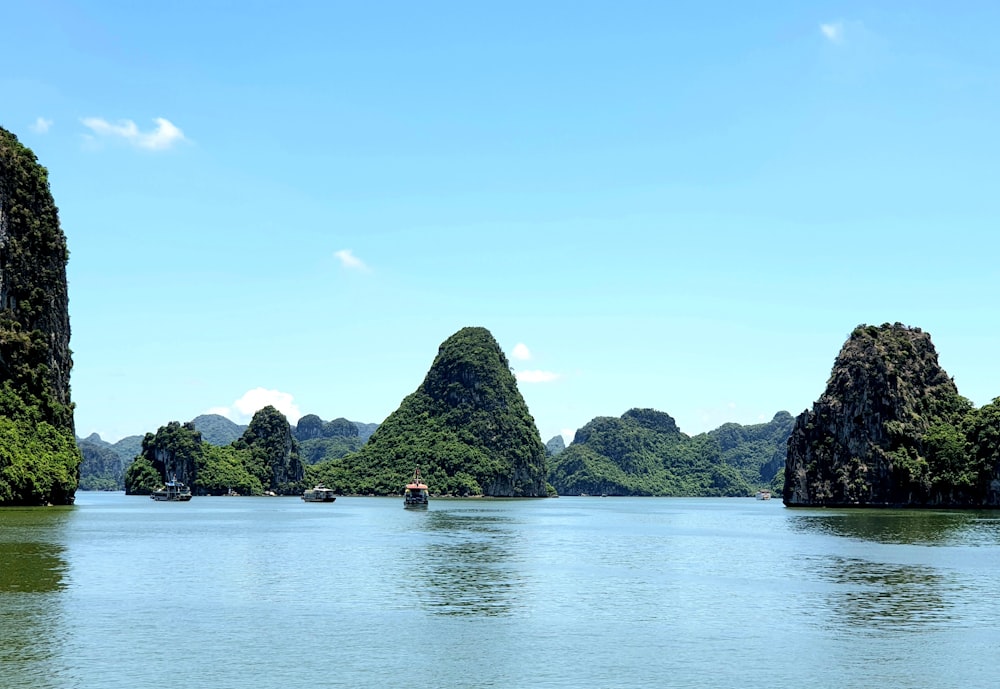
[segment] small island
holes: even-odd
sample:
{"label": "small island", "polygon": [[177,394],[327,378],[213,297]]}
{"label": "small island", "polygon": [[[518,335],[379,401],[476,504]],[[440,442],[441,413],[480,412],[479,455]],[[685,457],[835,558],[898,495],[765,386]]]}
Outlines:
{"label": "small island", "polygon": [[783,500],[787,506],[853,506],[974,508],[1000,507],[1000,398],[978,409],[960,395],[954,381],[941,367],[929,333],[897,323],[879,326],[863,325],[856,327],[837,356],[826,390],[813,406],[798,417],[788,443]]}

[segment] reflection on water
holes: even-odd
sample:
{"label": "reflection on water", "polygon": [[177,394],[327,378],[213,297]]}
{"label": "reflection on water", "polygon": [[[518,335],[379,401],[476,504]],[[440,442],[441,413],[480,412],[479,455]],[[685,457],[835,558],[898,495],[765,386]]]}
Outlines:
{"label": "reflection on water", "polygon": [[27,593],[39,593],[50,592],[62,588],[66,565],[63,555],[63,548],[55,544],[31,542],[10,542],[0,541],[0,593],[22,592]]}
{"label": "reflection on water", "polygon": [[1000,515],[983,512],[857,509],[853,510],[835,510],[820,512],[792,513],[789,524],[793,530],[820,533],[886,544],[938,545],[1000,545]]}
{"label": "reflection on water", "polygon": [[932,627],[948,625],[956,620],[954,606],[948,591],[949,586],[947,578],[933,569],[871,561],[858,558],[830,557],[812,563],[817,576],[836,585],[830,590],[826,603],[825,616],[834,627],[845,627],[860,633],[890,631],[922,631]]}
{"label": "reflection on water", "polygon": [[11,592],[41,593],[54,591],[62,587],[66,568],[63,531],[73,507],[61,508],[0,508],[0,594]]}
{"label": "reflection on water", "polygon": [[509,512],[493,512],[482,510],[459,511],[438,509],[428,512],[422,526],[430,538],[420,558],[426,586],[415,592],[422,604],[435,614],[449,615],[492,616],[508,615],[515,611],[516,591],[522,580],[516,566],[517,544],[511,528],[513,521]]}
{"label": "reflection on water", "polygon": [[965,626],[985,613],[982,596],[984,555],[988,546],[990,560],[1000,542],[1000,514],[993,512],[959,511],[851,509],[847,510],[790,511],[787,522],[792,531],[807,536],[836,537],[829,544],[829,551],[796,558],[806,579],[815,579],[831,585],[821,593],[818,609],[822,624],[830,629],[865,635],[913,632],[933,632]]}
{"label": "reflection on water", "polygon": [[12,667],[15,662],[20,669],[16,676],[6,676],[0,684],[6,687],[51,685],[50,672],[52,663],[65,632],[58,601],[59,592],[64,589],[67,566],[64,542],[64,529],[73,508],[0,508],[0,667]]}

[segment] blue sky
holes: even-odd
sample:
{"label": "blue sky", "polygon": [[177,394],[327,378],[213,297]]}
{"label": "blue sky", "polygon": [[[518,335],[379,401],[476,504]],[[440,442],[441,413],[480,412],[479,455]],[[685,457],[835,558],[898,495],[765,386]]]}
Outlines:
{"label": "blue sky", "polygon": [[506,351],[543,440],[637,406],[667,411],[691,435],[731,422],[757,423],[784,409],[797,415],[822,393],[837,351],[856,324],[900,321],[930,331],[943,366],[977,406],[1000,395],[998,294],[1000,117],[1000,6],[991,3],[801,2],[738,3],[592,2],[190,2],[16,1],[4,6],[5,37],[0,43],[0,125],[14,132],[45,164],[72,255],[68,267],[77,433],[113,440],[215,410],[241,422],[270,401],[295,421],[301,413],[379,423],[420,384],[441,342],[463,326],[486,326]]}

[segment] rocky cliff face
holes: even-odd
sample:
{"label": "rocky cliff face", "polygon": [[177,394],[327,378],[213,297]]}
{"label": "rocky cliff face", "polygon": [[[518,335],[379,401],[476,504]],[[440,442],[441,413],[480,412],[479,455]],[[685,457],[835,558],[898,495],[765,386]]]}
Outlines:
{"label": "rocky cliff face", "polygon": [[856,327],[837,357],[826,390],[812,408],[799,415],[789,440],[785,471],[784,502],[789,506],[826,505],[905,505],[942,503],[943,486],[934,484],[932,449],[926,439],[930,428],[956,428],[971,405],[959,395],[954,383],[938,363],[937,354],[928,333],[898,324]]}
{"label": "rocky cliff face", "polygon": [[[72,361],[69,347],[70,331],[66,274],[68,251],[65,237],[60,228],[57,209],[49,190],[46,170],[38,164],[33,153],[19,144],[12,134],[0,128],[0,324],[7,336],[0,340],[0,375],[30,389],[36,395],[50,394],[68,411],[56,414],[61,425],[73,429],[73,419],[69,410],[70,398],[69,378]],[[47,367],[41,380],[34,381],[31,372]]]}
{"label": "rocky cliff face", "polygon": [[[8,428],[5,436],[13,445],[1,454],[0,470],[9,462],[20,465],[0,487],[0,503],[73,502],[81,454],[76,449],[69,380],[72,361],[69,345],[70,333],[66,271],[68,252],[48,183],[47,173],[30,150],[22,146],[14,135],[0,127],[0,384],[9,383],[12,397],[4,403],[3,415],[14,423],[24,423],[25,432]],[[45,440],[41,458],[38,447],[26,449],[43,436],[40,423],[54,428],[60,437],[59,448]],[[74,448],[65,449],[61,437],[74,439]]]}
{"label": "rocky cliff face", "polygon": [[235,443],[236,447],[249,450],[251,455],[251,471],[259,478],[264,489],[281,494],[297,493],[301,491],[300,482],[304,475],[304,468],[299,455],[299,447],[292,434],[291,427],[285,416],[274,407],[269,405],[256,412],[242,437]]}
{"label": "rocky cliff face", "polygon": [[160,427],[155,435],[147,433],[142,443],[142,456],[150,462],[163,481],[179,481],[190,486],[197,481],[197,467],[202,454],[201,435],[192,423],[169,422],[166,426]]}

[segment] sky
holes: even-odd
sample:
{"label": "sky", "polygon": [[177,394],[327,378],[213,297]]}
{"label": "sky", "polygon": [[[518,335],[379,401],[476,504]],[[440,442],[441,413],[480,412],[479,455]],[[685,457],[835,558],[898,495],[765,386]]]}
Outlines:
{"label": "sky", "polygon": [[420,385],[442,342],[464,326],[485,326],[503,348],[543,440],[572,434],[592,419],[646,406],[668,413],[692,436],[731,421],[748,425],[809,408],[824,390],[835,357],[855,325],[899,322],[929,331],[944,368],[977,407],[1000,395],[1000,192],[1000,42],[1000,4],[985,2],[520,2],[343,2],[6,0],[0,49],[0,125],[16,134],[46,168],[68,246],[76,434],[114,440],[213,412],[246,424],[256,409],[272,403],[295,423],[302,414],[380,423]]}

